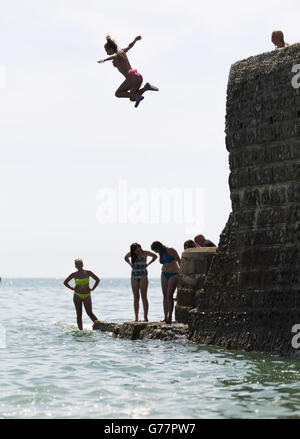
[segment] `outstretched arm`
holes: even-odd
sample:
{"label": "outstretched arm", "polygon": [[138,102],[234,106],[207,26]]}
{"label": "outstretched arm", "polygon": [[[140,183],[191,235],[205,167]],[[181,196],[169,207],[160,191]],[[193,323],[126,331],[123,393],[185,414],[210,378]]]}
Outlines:
{"label": "outstretched arm", "polygon": [[105,59],[97,61],[97,63],[101,63],[100,64],[105,62],[106,61],[110,61],[116,58],[117,55],[115,54]]}
{"label": "outstretched arm", "polygon": [[142,37],[141,36],[137,36],[127,47],[123,49],[123,53],[124,51],[125,53],[133,47],[136,42],[136,41],[141,40]]}

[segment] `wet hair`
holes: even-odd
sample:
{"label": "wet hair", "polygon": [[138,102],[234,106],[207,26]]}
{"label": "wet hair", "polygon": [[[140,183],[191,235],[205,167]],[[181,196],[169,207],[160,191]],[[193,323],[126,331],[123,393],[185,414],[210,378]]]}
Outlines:
{"label": "wet hair", "polygon": [[274,36],[276,38],[279,40],[280,40],[281,43],[284,43],[284,36],[282,31],[280,30],[276,30],[272,32],[272,40]]}
{"label": "wet hair", "polygon": [[132,245],[131,243],[130,249],[131,257],[131,261],[132,263],[136,262],[137,258],[137,256],[135,252],[136,249],[139,248],[142,250],[141,245],[137,243],[133,243]]}
{"label": "wet hair", "polygon": [[114,40],[109,36],[111,35],[107,35],[106,37],[106,41],[107,41],[105,45],[104,46],[104,47],[106,51],[111,49],[115,51],[113,52],[117,52],[118,51],[118,47],[115,41],[116,40]]}
{"label": "wet hair", "polygon": [[184,249],[191,248],[197,247],[196,246],[196,245],[194,241],[192,240],[188,240],[184,242]]}
{"label": "wet hair", "polygon": [[163,259],[164,254],[166,250],[166,246],[165,246],[160,242],[158,241],[154,241],[151,245],[151,249],[156,252],[158,252]]}

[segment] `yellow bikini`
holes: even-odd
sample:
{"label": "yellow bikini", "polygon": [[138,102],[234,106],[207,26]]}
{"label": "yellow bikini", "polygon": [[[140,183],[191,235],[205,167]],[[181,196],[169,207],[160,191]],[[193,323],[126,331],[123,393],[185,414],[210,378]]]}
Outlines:
{"label": "yellow bikini", "polygon": [[[76,286],[82,286],[89,285],[89,278],[83,278],[81,279],[75,279],[75,282]],[[78,292],[74,291],[74,295],[75,294],[83,300],[91,295],[90,294],[90,293],[83,294]]]}

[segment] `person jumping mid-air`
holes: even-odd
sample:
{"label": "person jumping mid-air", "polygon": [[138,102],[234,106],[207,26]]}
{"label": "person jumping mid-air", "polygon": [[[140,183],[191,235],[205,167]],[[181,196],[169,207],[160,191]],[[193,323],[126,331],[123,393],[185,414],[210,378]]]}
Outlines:
{"label": "person jumping mid-air", "polygon": [[106,38],[107,41],[104,47],[109,57],[105,59],[97,61],[99,63],[103,63],[107,61],[112,61],[114,67],[115,67],[124,75],[126,79],[120,86],[115,93],[115,96],[121,98],[128,98],[135,103],[136,108],[144,98],[143,95],[146,90],[158,91],[159,89],[147,82],[142,89],[141,87],[143,81],[143,77],[136,69],[132,69],[126,54],[134,45],[136,41],[141,40],[141,36],[137,36],[125,49],[119,49],[115,41],[108,35]]}

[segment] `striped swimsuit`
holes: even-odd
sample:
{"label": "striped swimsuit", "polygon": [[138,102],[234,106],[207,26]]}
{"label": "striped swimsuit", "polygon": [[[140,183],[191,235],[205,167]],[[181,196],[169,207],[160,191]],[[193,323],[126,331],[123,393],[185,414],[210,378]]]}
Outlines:
{"label": "striped swimsuit", "polygon": [[139,282],[142,278],[148,274],[146,267],[146,259],[147,258],[143,257],[142,258],[136,261],[132,264],[132,272],[131,274],[133,278],[134,279]]}

